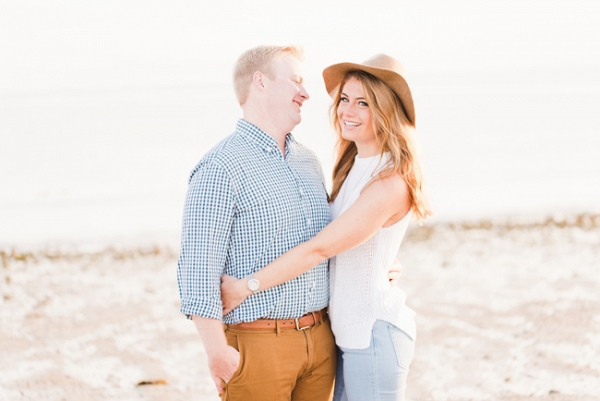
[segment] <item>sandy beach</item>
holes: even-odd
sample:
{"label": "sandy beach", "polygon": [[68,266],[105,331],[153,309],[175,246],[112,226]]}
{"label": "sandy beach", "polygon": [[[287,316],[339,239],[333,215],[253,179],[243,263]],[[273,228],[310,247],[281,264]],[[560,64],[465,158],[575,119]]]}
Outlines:
{"label": "sandy beach", "polygon": [[[600,214],[584,214],[534,218],[505,218],[492,221],[448,222],[412,227],[398,255],[404,266],[401,285],[408,295],[408,303],[417,313],[418,336],[415,360],[411,366],[407,397],[412,401],[515,400],[600,400]],[[178,313],[179,301],[175,276],[178,244],[156,244],[134,246],[78,245],[40,249],[0,248],[0,400],[219,400],[208,373],[204,351],[191,322]]]}

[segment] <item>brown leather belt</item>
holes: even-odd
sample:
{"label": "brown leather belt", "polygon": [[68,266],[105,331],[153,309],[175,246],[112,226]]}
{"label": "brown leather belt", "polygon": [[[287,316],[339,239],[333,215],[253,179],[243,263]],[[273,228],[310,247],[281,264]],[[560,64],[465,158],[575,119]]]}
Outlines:
{"label": "brown leather belt", "polygon": [[252,322],[246,322],[233,325],[226,325],[226,327],[232,329],[255,330],[266,330],[289,329],[304,330],[309,328],[318,323],[323,322],[328,320],[327,308],[317,311],[308,313],[298,318],[292,319],[259,319]]}

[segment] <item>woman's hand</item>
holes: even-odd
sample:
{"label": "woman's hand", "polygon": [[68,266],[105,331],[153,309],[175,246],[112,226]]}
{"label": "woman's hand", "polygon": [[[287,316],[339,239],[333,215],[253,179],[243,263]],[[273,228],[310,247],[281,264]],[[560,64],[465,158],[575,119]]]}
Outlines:
{"label": "woman's hand", "polygon": [[391,286],[396,286],[399,282],[401,275],[401,274],[403,267],[402,265],[396,257],[393,264],[388,272],[388,278]]}
{"label": "woman's hand", "polygon": [[238,279],[232,276],[224,275],[221,278],[221,298],[223,306],[223,316],[225,316],[243,302],[251,292],[247,287],[246,283],[247,279]]}

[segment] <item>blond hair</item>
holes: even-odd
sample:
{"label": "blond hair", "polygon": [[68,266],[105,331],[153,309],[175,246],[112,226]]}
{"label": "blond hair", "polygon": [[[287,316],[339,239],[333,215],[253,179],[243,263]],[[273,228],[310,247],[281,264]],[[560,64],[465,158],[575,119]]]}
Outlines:
{"label": "blond hair", "polygon": [[254,73],[258,71],[262,72],[271,79],[275,79],[275,74],[271,67],[272,60],[277,57],[284,54],[289,54],[301,60],[303,53],[303,49],[298,46],[277,46],[261,45],[246,51],[239,57],[235,64],[233,75],[235,93],[240,105],[242,105],[246,102],[249,92]]}
{"label": "blond hair", "polygon": [[330,201],[334,200],[337,196],[354,163],[354,159],[358,152],[355,142],[344,139],[341,134],[342,129],[337,115],[337,111],[344,85],[349,79],[353,77],[360,81],[363,89],[364,95],[372,115],[373,129],[377,139],[382,143],[381,156],[388,151],[390,156],[382,171],[375,180],[391,176],[396,173],[400,173],[408,187],[413,213],[419,222],[432,214],[424,191],[422,169],[412,125],[406,116],[401,100],[383,81],[364,71],[357,70],[348,72],[336,91],[333,103],[330,108],[330,117],[338,138],[336,146],[336,160],[333,172],[333,185]]}

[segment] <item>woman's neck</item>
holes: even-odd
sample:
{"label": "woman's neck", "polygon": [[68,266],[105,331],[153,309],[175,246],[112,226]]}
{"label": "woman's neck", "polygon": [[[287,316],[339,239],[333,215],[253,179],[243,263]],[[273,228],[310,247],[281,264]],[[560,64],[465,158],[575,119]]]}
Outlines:
{"label": "woman's neck", "polygon": [[375,141],[367,144],[362,144],[355,142],[357,149],[357,154],[359,158],[366,158],[375,156],[381,154],[381,146],[378,141],[376,143]]}

